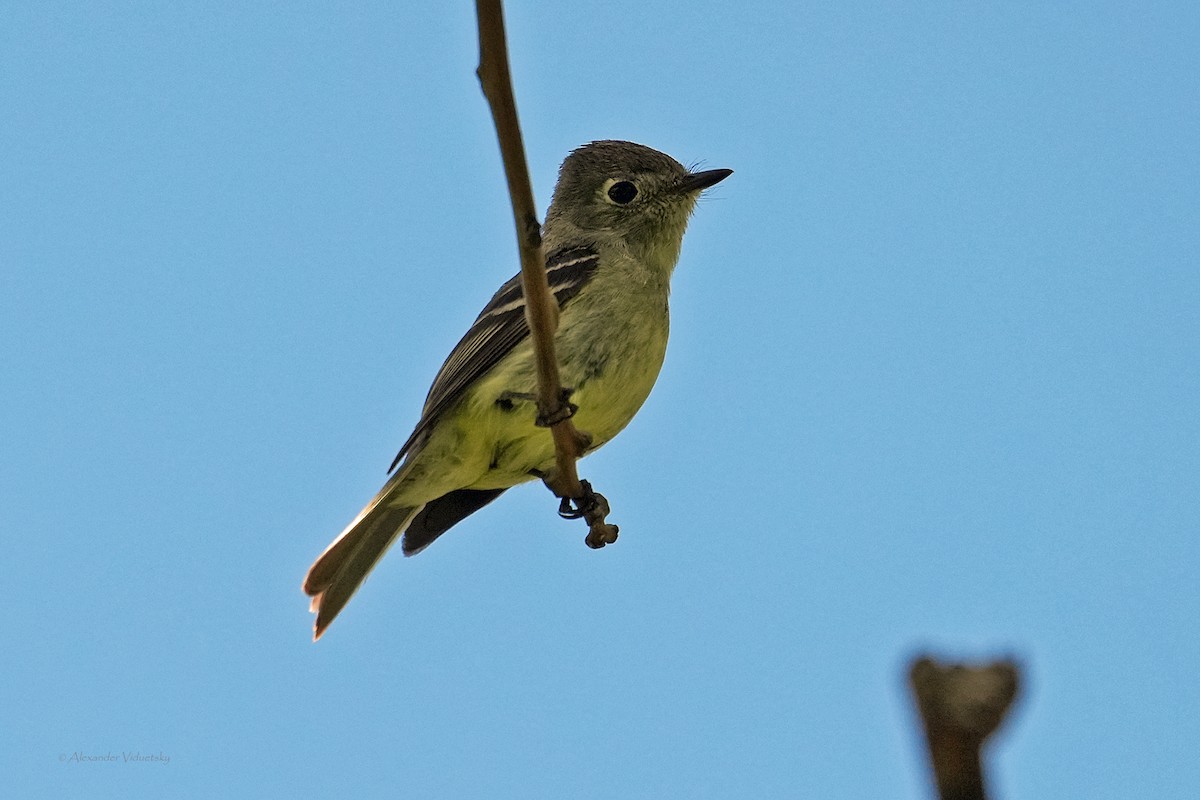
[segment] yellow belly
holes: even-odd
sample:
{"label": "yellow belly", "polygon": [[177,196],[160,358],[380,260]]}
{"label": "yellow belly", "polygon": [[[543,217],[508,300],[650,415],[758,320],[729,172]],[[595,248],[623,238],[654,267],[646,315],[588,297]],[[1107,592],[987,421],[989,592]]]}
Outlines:
{"label": "yellow belly", "polygon": [[[391,502],[418,505],[460,488],[489,489],[510,487],[551,471],[556,460],[550,430],[535,426],[536,404],[530,400],[497,401],[517,395],[535,395],[536,378],[531,341],[526,339],[496,368],[476,382],[457,405],[444,413],[419,451],[411,455],[399,474]],[[564,309],[556,342],[563,385],[574,390],[570,401],[580,407],[574,419],[577,428],[592,435],[592,450],[604,445],[627,425],[646,400],[660,372],[666,350],[668,323],[665,294],[648,294],[645,303],[625,303],[637,310],[620,321],[601,317],[592,307],[571,305]]]}
{"label": "yellow belly", "polygon": [[[479,441],[470,445],[484,470],[470,487],[479,489],[508,487],[532,478],[531,471],[549,472],[556,458],[550,430],[535,426],[536,404],[517,400],[509,411],[495,402],[506,392],[535,392],[535,380],[523,381],[516,388],[500,377],[488,377],[471,394],[470,400],[481,422]],[[631,348],[639,351],[611,354],[601,375],[588,376],[567,362],[562,363],[563,384],[574,390],[570,401],[580,407],[574,419],[576,427],[592,436],[592,449],[598,448],[613,438],[629,423],[648,397],[659,374],[665,353],[666,335],[665,331],[649,340],[635,343]]]}

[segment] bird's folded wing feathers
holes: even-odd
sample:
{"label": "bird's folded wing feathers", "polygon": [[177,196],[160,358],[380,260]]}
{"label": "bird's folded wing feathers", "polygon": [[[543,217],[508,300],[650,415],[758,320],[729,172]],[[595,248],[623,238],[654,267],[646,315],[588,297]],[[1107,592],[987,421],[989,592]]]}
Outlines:
{"label": "bird's folded wing feathers", "polygon": [[[483,310],[443,364],[430,389],[420,420],[389,468],[389,474],[429,431],[440,415],[462,396],[465,390],[497,364],[529,334],[521,282],[519,273],[504,284]],[[560,308],[579,293],[594,274],[600,259],[593,247],[577,246],[558,250],[548,257],[546,271],[550,289]]]}

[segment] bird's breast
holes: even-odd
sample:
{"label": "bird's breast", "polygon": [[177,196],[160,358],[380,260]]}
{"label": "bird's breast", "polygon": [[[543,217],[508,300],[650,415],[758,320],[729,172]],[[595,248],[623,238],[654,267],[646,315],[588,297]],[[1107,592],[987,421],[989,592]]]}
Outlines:
{"label": "bird's breast", "polygon": [[[664,361],[668,336],[668,317],[665,301],[658,307],[638,308],[636,313],[605,314],[589,309],[574,318],[565,313],[556,344],[563,385],[574,390],[571,401],[579,406],[575,425],[591,433],[597,446],[609,440],[625,427],[645,402],[657,379]],[[617,308],[629,310],[629,306],[617,304]]]}

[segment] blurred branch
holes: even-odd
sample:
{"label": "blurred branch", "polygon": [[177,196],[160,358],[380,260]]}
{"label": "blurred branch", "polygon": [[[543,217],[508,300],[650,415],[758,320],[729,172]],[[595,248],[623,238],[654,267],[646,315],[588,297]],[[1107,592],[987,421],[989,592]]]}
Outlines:
{"label": "blurred branch", "polygon": [[981,751],[983,743],[1000,725],[1015,698],[1019,682],[1019,666],[1008,660],[982,666],[955,664],[942,665],[928,657],[920,657],[911,665],[910,681],[924,726],[940,800],[986,800]]}
{"label": "blurred branch", "polygon": [[[592,442],[589,435],[576,429],[571,419],[572,408],[566,403],[554,347],[554,335],[558,322],[558,306],[550,292],[546,275],[540,225],[536,212],[511,81],[501,0],[476,0],[479,29],[480,59],[477,74],[495,123],[512,204],[520,254],[522,286],[538,375],[538,423],[549,425],[556,449],[556,471],[545,479],[547,486],[564,501],[559,513],[567,517],[583,516],[589,525],[588,545],[597,548],[616,540],[617,527],[606,523],[607,502],[577,475],[576,462]],[[575,500],[576,508],[572,509],[568,500]]]}

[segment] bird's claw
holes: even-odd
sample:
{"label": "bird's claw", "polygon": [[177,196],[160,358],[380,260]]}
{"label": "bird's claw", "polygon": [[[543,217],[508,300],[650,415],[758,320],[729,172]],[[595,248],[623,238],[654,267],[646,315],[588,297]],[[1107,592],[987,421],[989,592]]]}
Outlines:
{"label": "bird's claw", "polygon": [[618,536],[618,526],[606,523],[605,518],[610,510],[609,505],[604,496],[593,491],[588,481],[580,480],[584,493],[578,498],[562,498],[558,512],[563,518],[570,519],[584,518],[589,523],[589,532],[584,542],[593,549],[598,549],[615,542]]}
{"label": "bird's claw", "polygon": [[560,404],[557,409],[547,415],[539,414],[535,420],[535,424],[540,427],[550,427],[573,417],[578,410],[579,406],[568,401],[575,390],[571,388],[563,388],[560,397]]}

